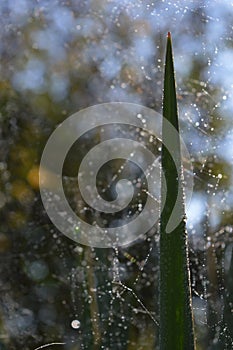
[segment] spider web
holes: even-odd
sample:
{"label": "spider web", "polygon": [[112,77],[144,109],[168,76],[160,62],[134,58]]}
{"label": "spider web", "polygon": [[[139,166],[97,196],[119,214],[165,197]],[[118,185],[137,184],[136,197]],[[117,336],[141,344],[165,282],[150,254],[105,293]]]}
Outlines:
{"label": "spider web", "polygon": [[[78,9],[75,0],[68,3],[37,1],[34,9],[29,1],[1,3],[1,10],[8,15],[3,18],[1,49],[3,56],[3,78],[10,82],[23,101],[27,100],[32,109],[27,116],[18,117],[16,102],[6,108],[3,114],[11,113],[8,131],[9,135],[8,148],[28,133],[23,123],[37,130],[45,128],[43,137],[47,137],[54,125],[67,115],[86,106],[108,101],[123,101],[139,103],[161,111],[162,79],[166,31],[172,31],[182,136],[191,154],[194,167],[194,192],[191,207],[187,208],[191,278],[195,323],[199,349],[232,349],[232,303],[230,278],[232,259],[232,197],[232,86],[232,25],[231,21],[232,1],[156,1],[125,1],[92,2],[80,1]],[[155,228],[132,246],[104,251],[83,247],[70,242],[41,217],[43,210],[35,197],[36,207],[27,224],[17,231],[13,226],[15,247],[2,263],[3,289],[1,320],[4,325],[0,340],[15,349],[21,347],[32,349],[32,344],[43,344],[36,348],[57,347],[89,349],[93,346],[98,348],[101,334],[105,349],[152,349],[157,344],[159,319],[158,306],[158,233]],[[10,212],[20,204],[15,204],[9,191],[9,171],[2,161],[1,166],[2,176],[10,206],[6,209]],[[63,116],[58,120],[49,104],[50,98]],[[124,169],[116,166],[114,182]],[[68,88],[77,75],[78,88]],[[133,209],[135,214],[141,202],[137,201]],[[29,119],[34,112],[39,114],[34,120]],[[16,147],[17,156],[23,152]],[[43,101],[42,94],[47,93],[47,97]],[[83,215],[90,215],[85,208]],[[27,140],[25,148],[32,143]],[[48,268],[52,271],[46,275]],[[25,211],[29,215],[27,205]]]}

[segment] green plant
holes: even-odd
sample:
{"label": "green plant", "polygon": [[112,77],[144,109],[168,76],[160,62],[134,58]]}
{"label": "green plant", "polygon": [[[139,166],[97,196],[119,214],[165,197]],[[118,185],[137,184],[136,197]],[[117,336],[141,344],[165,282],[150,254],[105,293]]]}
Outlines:
{"label": "green plant", "polygon": [[[163,112],[163,124],[162,169],[163,173],[162,182],[161,203],[163,203],[160,220],[160,297],[159,301],[160,307],[160,350],[191,350],[195,348],[191,299],[187,237],[185,218],[185,213],[183,192],[181,155],[178,117],[174,71],[171,36],[168,32],[166,52],[164,83]],[[179,215],[179,223],[169,232],[168,227],[170,218],[174,210],[176,204],[176,214]],[[165,145],[168,140],[172,143],[173,153],[171,155]],[[171,134],[170,124],[174,127],[177,132]]]}

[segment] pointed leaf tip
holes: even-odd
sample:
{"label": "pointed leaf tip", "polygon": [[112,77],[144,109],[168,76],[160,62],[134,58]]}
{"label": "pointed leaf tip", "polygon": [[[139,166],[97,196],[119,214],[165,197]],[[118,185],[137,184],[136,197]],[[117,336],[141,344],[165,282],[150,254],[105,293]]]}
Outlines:
{"label": "pointed leaf tip", "polygon": [[169,31],[167,35],[168,38],[171,38],[171,32]]}

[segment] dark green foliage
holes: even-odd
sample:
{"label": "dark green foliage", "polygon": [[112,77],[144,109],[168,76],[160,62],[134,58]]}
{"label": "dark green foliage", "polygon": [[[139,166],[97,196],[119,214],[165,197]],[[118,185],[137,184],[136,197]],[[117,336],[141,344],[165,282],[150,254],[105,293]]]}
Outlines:
{"label": "dark green foliage", "polygon": [[[178,118],[174,72],[171,39],[169,33],[167,41],[166,62],[165,66],[164,87],[163,112],[163,135],[162,158],[162,172],[163,170],[161,201],[164,205],[161,213],[160,228],[160,297],[159,301],[160,307],[160,350],[183,350],[191,350],[195,348],[194,339],[192,310],[191,305],[190,285],[187,248],[187,238],[184,207],[184,200],[182,194],[182,174]],[[176,202],[178,211],[181,215],[179,224],[174,227],[171,232],[167,232],[168,223]],[[171,135],[165,120],[172,124],[177,131],[173,137],[173,152],[171,155],[164,144]]]}

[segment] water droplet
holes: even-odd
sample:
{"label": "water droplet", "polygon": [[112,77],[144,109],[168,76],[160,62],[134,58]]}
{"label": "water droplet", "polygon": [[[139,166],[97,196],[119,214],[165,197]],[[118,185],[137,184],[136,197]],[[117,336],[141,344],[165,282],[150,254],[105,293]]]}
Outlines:
{"label": "water droplet", "polygon": [[80,321],[76,319],[71,322],[71,327],[74,329],[79,329],[80,327]]}

